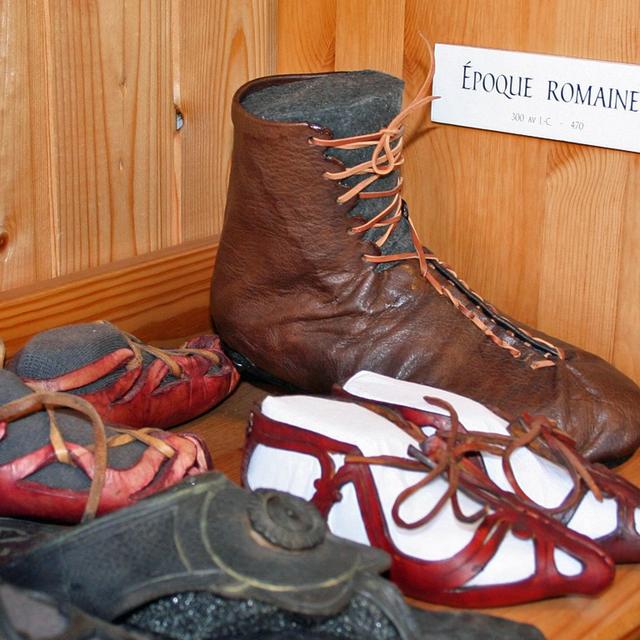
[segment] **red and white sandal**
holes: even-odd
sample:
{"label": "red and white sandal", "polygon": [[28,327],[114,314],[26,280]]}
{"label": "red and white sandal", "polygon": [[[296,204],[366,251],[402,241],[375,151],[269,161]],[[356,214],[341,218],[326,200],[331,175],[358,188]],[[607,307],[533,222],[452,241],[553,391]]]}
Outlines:
{"label": "red and white sandal", "polygon": [[435,396],[448,402],[460,423],[455,447],[464,444],[466,453],[476,452],[481,456],[482,464],[490,479],[504,490],[514,492],[524,500],[565,524],[568,528],[592,539],[618,563],[640,562],[640,489],[605,466],[587,461],[576,451],[573,440],[543,416],[523,416],[509,423],[479,403],[465,397],[424,385],[399,380],[363,370],[354,376],[343,385],[347,396],[384,403],[428,433],[438,432],[445,439],[451,427],[449,412],[440,405],[429,402],[426,398]]}
{"label": "red and white sandal", "polygon": [[508,605],[568,594],[595,594],[611,582],[614,569],[612,560],[594,542],[546,516],[510,492],[502,491],[475,462],[448,455],[447,443],[437,436],[427,437],[422,431],[386,407],[308,396],[267,397],[251,417],[243,473],[248,488],[272,488],[286,491],[313,501],[326,518],[333,534],[385,549],[392,557],[391,577],[407,595],[427,601],[457,606],[483,607]]}

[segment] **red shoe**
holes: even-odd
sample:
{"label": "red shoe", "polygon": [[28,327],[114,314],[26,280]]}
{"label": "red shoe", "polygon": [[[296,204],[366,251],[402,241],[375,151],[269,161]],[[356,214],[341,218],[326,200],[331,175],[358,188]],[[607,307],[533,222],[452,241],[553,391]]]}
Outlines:
{"label": "red shoe", "polygon": [[[640,562],[640,489],[603,465],[589,462],[576,451],[574,441],[543,416],[524,416],[510,424],[482,405],[468,398],[427,386],[398,380],[363,370],[343,385],[348,397],[372,400],[393,408],[404,417],[424,429],[436,430],[445,440],[451,428],[450,409],[454,410],[454,418],[460,420],[455,447],[463,445],[468,453],[478,453],[484,469],[490,479],[504,490],[514,492],[521,498],[547,514],[559,520],[569,528],[592,539],[618,563]],[[441,403],[428,401],[426,396],[443,398],[450,406],[444,409]]]}
{"label": "red shoe", "polygon": [[465,458],[446,457],[446,444],[438,437],[427,438],[419,429],[381,406],[374,412],[351,402],[301,396],[267,398],[251,417],[244,468],[244,482],[250,488],[268,487],[284,490],[313,501],[326,518],[333,534],[381,548],[392,556],[391,577],[406,595],[428,601],[457,606],[483,607],[509,605],[572,593],[595,594],[611,582],[614,570],[612,560],[591,540],[570,530],[494,484],[478,465]]}
{"label": "red shoe", "polygon": [[171,486],[188,476],[202,473],[211,467],[209,453],[200,439],[192,434],[173,434],[145,429],[135,431],[105,427],[95,409],[85,399],[69,394],[54,392],[33,392],[11,372],[0,369],[0,515],[22,517],[74,523],[130,505],[141,499]]}
{"label": "red shoe", "polygon": [[83,397],[94,406],[106,422],[136,428],[168,428],[187,421],[209,410],[229,395],[239,381],[239,375],[221,349],[218,337],[211,335],[194,338],[178,349],[165,350],[149,346],[107,322],[69,325],[36,334],[8,365],[31,388],[38,391],[66,391]]}

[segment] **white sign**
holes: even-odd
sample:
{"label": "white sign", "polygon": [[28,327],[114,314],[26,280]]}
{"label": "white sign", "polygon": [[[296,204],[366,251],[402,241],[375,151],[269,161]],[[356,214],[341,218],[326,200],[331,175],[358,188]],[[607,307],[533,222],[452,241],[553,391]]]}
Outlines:
{"label": "white sign", "polygon": [[432,121],[437,122],[624,150],[640,152],[640,65],[618,63],[454,45],[436,44],[433,94],[441,97],[432,104]]}

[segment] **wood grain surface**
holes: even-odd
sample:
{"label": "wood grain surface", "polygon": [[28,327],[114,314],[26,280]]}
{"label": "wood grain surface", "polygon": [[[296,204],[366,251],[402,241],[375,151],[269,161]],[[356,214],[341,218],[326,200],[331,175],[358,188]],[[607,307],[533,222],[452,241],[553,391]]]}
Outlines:
{"label": "wood grain surface", "polygon": [[[126,0],[97,0],[90,2],[35,0],[0,3],[0,290],[4,291],[71,274],[89,273],[94,268],[218,234],[221,230],[232,140],[229,106],[234,90],[249,79],[276,71],[276,0],[130,2]],[[177,131],[177,110],[182,114],[182,127]]]}
{"label": "wood grain surface", "polygon": [[277,20],[277,73],[301,73],[326,72],[335,70],[337,5],[340,0],[283,0],[279,0]]}
{"label": "wood grain surface", "polygon": [[46,55],[46,16],[42,3],[2,2],[0,6],[0,291],[39,280],[47,280],[57,275],[53,218],[53,197],[50,178],[51,165],[48,121]]}
{"label": "wood grain surface", "polygon": [[94,269],[89,277],[73,275],[56,279],[54,287],[49,283],[40,283],[16,289],[4,294],[0,310],[0,336],[6,345],[9,357],[35,333],[64,324],[108,320],[145,340],[161,340],[170,336],[191,335],[210,331],[209,298],[212,267],[217,251],[217,244],[210,238],[151,253],[141,258],[131,258]]}
{"label": "wood grain surface", "polygon": [[[518,606],[487,609],[485,613],[536,625],[544,634],[547,640],[637,640],[640,636],[640,565],[618,566],[613,584],[597,597],[566,597]],[[257,386],[243,382],[232,396],[213,411],[179,428],[200,434],[210,447],[216,468],[225,473],[236,482],[240,482],[246,424],[250,410],[268,394],[282,393],[277,388]],[[632,458],[617,470],[629,480],[640,486],[640,451]],[[416,606],[446,611],[446,607],[430,605],[413,601]]]}
{"label": "wood grain surface", "polygon": [[249,79],[274,73],[276,61],[276,3],[272,0],[235,1],[219,0],[198,0],[186,2],[175,2],[179,12],[179,97],[176,101],[184,117],[184,126],[179,135],[181,162],[181,228],[184,239],[190,240],[219,233],[221,229],[229,171],[233,134],[230,112],[231,100],[236,89]]}
{"label": "wood grain surface", "polygon": [[398,45],[403,41],[405,0],[377,0],[373,5],[367,0],[339,0],[337,7],[336,30],[336,70],[348,70],[370,68],[402,76],[403,47]]}

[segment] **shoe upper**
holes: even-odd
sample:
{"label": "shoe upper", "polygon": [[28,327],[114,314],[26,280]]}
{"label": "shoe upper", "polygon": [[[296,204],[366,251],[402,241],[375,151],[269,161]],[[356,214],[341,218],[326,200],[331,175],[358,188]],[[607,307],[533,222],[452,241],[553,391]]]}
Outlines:
{"label": "shoe upper", "polygon": [[[91,407],[83,400],[64,394],[47,394],[46,407],[36,405],[22,416],[19,410],[11,411],[11,417],[0,421],[0,515],[27,517],[64,522],[78,522],[86,513],[96,482],[102,485],[95,508],[99,515],[131,504],[143,497],[176,483],[188,475],[201,473],[210,467],[209,453],[199,438],[188,434],[169,434],[159,431],[141,433],[104,427],[94,411],[95,421],[89,416]],[[0,369],[0,410],[6,411],[10,403],[38,396],[10,371]],[[89,408],[86,414],[62,404],[65,396],[74,400],[70,404]]]}
{"label": "shoe upper", "polygon": [[134,428],[168,428],[187,421],[207,411],[227,396],[237,385],[240,376],[222,351],[217,336],[209,335],[192,338],[181,349],[158,349],[145,344],[106,321],[62,326],[35,335],[8,364],[32,389],[66,391],[79,395],[91,402],[107,422]]}

